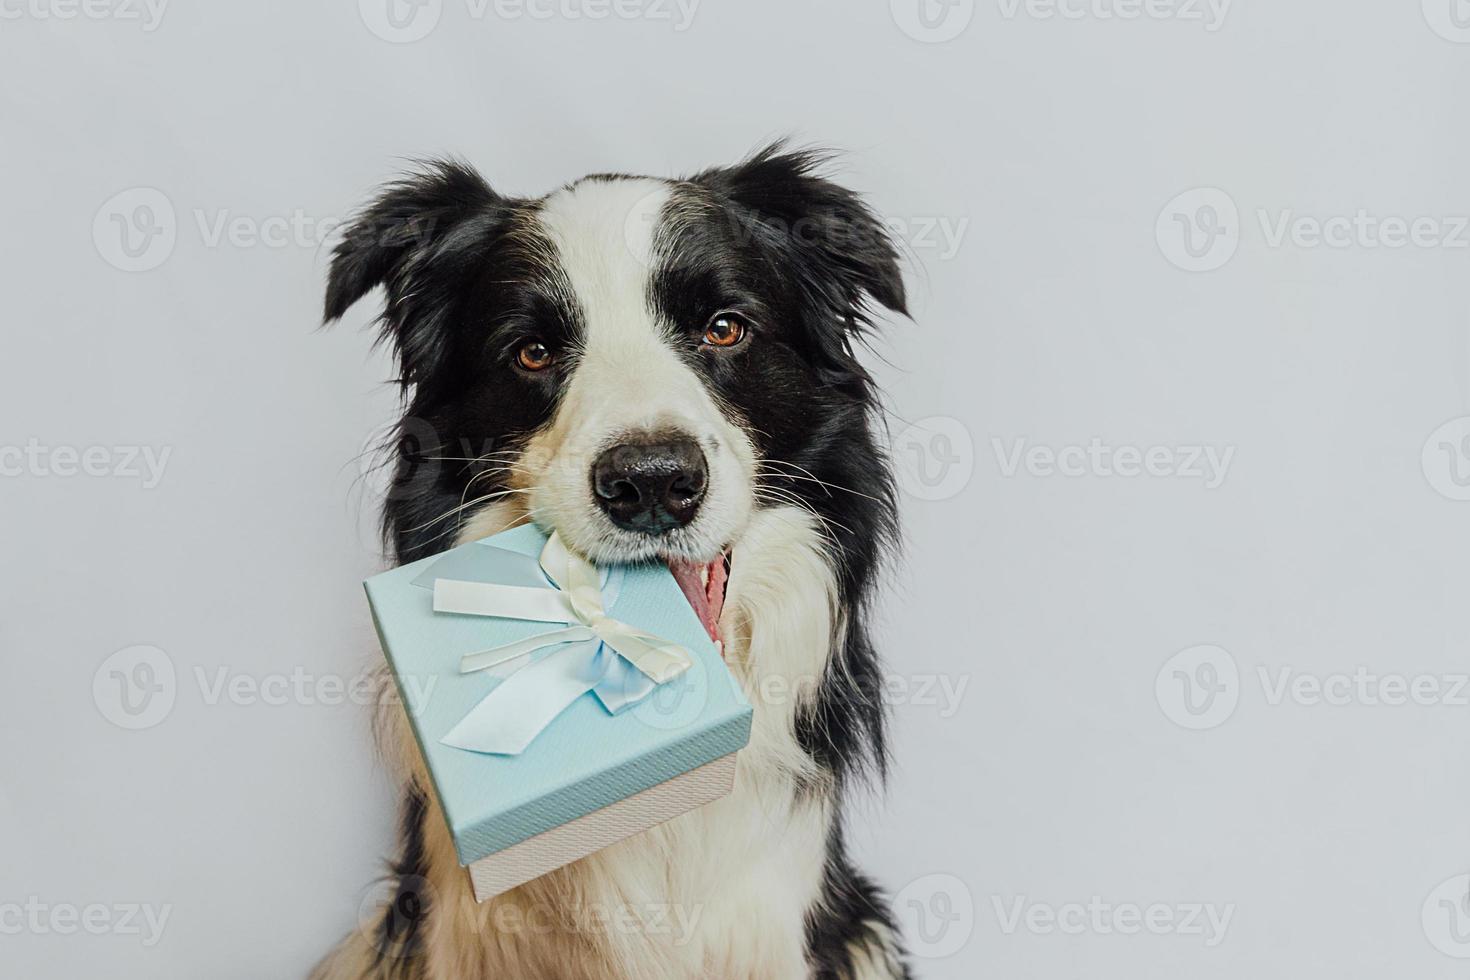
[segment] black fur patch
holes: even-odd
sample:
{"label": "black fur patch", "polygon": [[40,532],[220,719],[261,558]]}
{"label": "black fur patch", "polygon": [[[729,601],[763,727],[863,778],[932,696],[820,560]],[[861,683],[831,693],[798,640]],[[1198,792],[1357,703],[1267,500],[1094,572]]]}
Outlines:
{"label": "black fur patch", "polygon": [[853,975],[854,950],[866,951],[863,955],[888,965],[895,980],[908,980],[911,976],[902,951],[897,945],[898,930],[886,901],[872,882],[852,867],[846,855],[840,828],[834,830],[829,842],[822,897],[809,913],[807,923],[808,960],[812,970],[812,980],[849,980]]}
{"label": "black fur patch", "polygon": [[393,896],[379,923],[374,941],[376,955],[375,968],[384,977],[414,976],[415,962],[422,950],[423,932],[432,905],[428,885],[423,823],[428,811],[426,797],[417,787],[411,787],[404,796],[400,822],[400,855],[393,865]]}

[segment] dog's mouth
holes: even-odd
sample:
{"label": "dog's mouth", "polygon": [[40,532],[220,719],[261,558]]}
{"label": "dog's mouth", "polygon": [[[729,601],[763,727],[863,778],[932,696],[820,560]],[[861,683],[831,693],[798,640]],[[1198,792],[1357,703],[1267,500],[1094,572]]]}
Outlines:
{"label": "dog's mouth", "polygon": [[718,623],[723,610],[731,562],[731,551],[727,549],[711,562],[702,563],[676,558],[666,558],[665,562],[712,640],[719,642]]}

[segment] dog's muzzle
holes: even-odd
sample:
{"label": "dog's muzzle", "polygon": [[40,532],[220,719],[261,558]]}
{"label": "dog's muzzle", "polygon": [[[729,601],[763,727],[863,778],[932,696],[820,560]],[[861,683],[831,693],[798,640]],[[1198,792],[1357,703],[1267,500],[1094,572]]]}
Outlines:
{"label": "dog's muzzle", "polygon": [[657,433],[629,437],[600,454],[592,464],[591,483],[599,505],[617,527],[653,536],[689,524],[694,518],[705,495],[708,484],[708,466],[703,452],[693,439],[680,433]]}

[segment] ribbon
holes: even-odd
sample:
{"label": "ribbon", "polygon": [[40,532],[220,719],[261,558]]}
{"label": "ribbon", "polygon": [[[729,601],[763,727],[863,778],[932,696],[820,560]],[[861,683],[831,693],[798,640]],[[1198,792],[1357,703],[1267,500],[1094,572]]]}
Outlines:
{"label": "ribbon", "polygon": [[432,588],[435,613],[497,617],[563,627],[462,657],[460,673],[486,671],[501,681],[440,740],[444,744],[471,751],[510,755],[521,753],[558,715],[589,690],[594,692],[606,710],[614,714],[646,698],[656,687],[681,675],[693,665],[689,652],[678,645],[613,618],[606,609],[615,603],[622,577],[618,568],[603,574],[594,565],[567,549],[557,533],[552,534],[537,559],[488,544],[438,561],[415,582]]}

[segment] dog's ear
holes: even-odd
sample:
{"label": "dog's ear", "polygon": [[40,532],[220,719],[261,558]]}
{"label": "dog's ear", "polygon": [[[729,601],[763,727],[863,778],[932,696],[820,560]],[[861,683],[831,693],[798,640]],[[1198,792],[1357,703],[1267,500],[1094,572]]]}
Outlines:
{"label": "dog's ear", "polygon": [[896,249],[885,225],[856,194],[821,175],[833,154],[815,150],[788,150],[783,142],[776,142],[735,166],[706,171],[692,179],[738,205],[746,214],[747,230],[777,252],[781,263],[798,277],[800,288],[826,312],[842,319],[851,329],[866,326],[867,298],[897,313],[907,315],[905,292]]}
{"label": "dog's ear", "polygon": [[434,371],[447,357],[453,301],[466,276],[483,256],[512,202],[497,195],[474,169],[455,161],[432,161],[389,185],[347,226],[333,252],[324,306],[324,322],[331,323],[376,286],[383,285],[386,299],[380,320],[384,339],[393,345],[404,384],[418,381]]}

